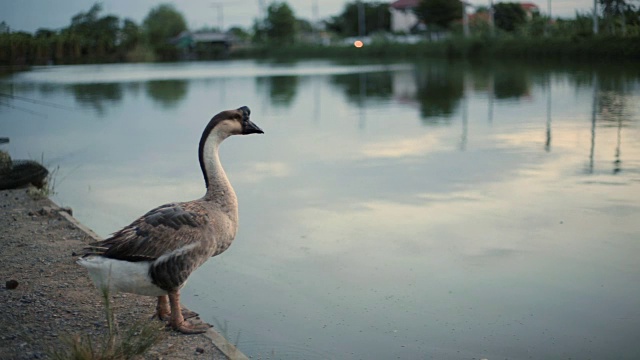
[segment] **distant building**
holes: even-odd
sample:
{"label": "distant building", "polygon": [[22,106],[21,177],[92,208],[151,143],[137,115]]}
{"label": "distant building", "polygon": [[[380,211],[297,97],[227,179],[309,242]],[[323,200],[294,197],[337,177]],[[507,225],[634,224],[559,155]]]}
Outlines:
{"label": "distant building", "polygon": [[185,31],[169,41],[180,49],[183,59],[201,59],[222,57],[226,56],[233,41],[232,36],[226,33],[214,32],[193,32]]}
{"label": "distant building", "polygon": [[198,44],[208,44],[212,45],[227,44],[231,42],[230,36],[228,34],[219,32],[194,32],[184,31],[170,41],[180,48],[192,47]]}
{"label": "distant building", "polygon": [[536,4],[528,2],[526,2],[520,4],[525,13],[528,21],[532,19],[534,14],[539,14],[539,8]]}
{"label": "distant building", "polygon": [[421,23],[414,11],[417,7],[420,1],[421,0],[398,0],[390,4],[389,10],[391,15],[390,23],[391,21],[391,31],[397,33],[409,33],[421,25]]}

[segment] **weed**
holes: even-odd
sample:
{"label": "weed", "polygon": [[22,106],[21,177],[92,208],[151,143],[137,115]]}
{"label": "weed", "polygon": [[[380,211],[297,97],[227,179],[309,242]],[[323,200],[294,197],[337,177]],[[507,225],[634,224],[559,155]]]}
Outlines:
{"label": "weed", "polygon": [[102,295],[108,331],[97,341],[93,341],[89,335],[82,336],[78,335],[63,338],[62,343],[57,349],[49,351],[48,355],[55,360],[122,360],[135,358],[144,354],[154,345],[161,341],[166,335],[163,324],[152,320],[135,322],[121,333],[118,329],[108,290],[103,288]]}

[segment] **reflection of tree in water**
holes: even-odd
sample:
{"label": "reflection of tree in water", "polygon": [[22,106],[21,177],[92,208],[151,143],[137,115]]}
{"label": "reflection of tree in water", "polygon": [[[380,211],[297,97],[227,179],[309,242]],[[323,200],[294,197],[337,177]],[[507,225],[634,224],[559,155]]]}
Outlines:
{"label": "reflection of tree in water", "polygon": [[627,127],[635,118],[633,111],[638,108],[636,103],[629,104],[630,97],[636,90],[640,74],[637,70],[634,76],[627,71],[622,72],[614,71],[612,72],[601,72],[597,74],[599,80],[595,83],[598,85],[597,99],[598,119],[602,121],[602,125],[606,127]]}
{"label": "reflection of tree in water", "polygon": [[428,63],[421,67],[416,67],[417,83],[417,96],[420,103],[421,114],[425,123],[437,123],[440,118],[444,118],[448,122],[458,107],[461,99],[464,95],[464,76],[463,69],[450,64],[440,63]]}
{"label": "reflection of tree in water", "polygon": [[188,82],[185,80],[157,80],[153,81],[148,81],[145,85],[147,94],[150,98],[159,103],[166,109],[172,108],[185,98],[188,91]]}
{"label": "reflection of tree in water", "polygon": [[361,105],[366,99],[389,99],[393,96],[392,76],[392,72],[376,72],[372,73],[362,73],[332,76],[331,83],[345,92],[348,101]]}
{"label": "reflection of tree in water", "polygon": [[76,101],[83,106],[94,108],[99,115],[104,115],[107,107],[111,104],[116,103],[121,101],[123,97],[123,92],[121,84],[117,83],[102,83],[100,84],[73,84],[68,87],[68,90],[73,94]]}
{"label": "reflection of tree in water", "polygon": [[547,84],[548,73],[544,68],[537,72],[531,72],[531,66],[525,66],[520,62],[503,61],[499,62],[476,62],[466,70],[471,77],[471,83],[475,91],[488,91],[496,100],[513,99],[518,99],[531,93],[531,88],[536,79],[536,74],[539,85],[544,86]]}
{"label": "reflection of tree in water", "polygon": [[272,105],[277,106],[286,106],[290,105],[296,96],[298,84],[298,76],[274,76],[270,77],[260,77],[256,78],[257,83],[259,88],[263,88],[268,92]]}
{"label": "reflection of tree in water", "polygon": [[527,71],[519,67],[510,67],[506,68],[498,69],[494,72],[494,94],[497,99],[519,99],[519,98],[530,94],[530,87],[531,87]]}
{"label": "reflection of tree in water", "polygon": [[613,164],[613,175],[622,171],[621,148],[622,129],[630,125],[629,123],[633,120],[630,107],[628,105],[626,93],[614,91],[603,91],[598,94],[597,99],[597,109],[599,109],[598,117],[604,127],[617,127],[617,138]]}
{"label": "reflection of tree in water", "polygon": [[[613,167],[612,174],[618,174],[623,170],[622,151],[622,130],[632,124],[629,124],[637,118],[637,106],[633,101],[632,95],[637,90],[640,73],[636,68],[632,74],[627,70],[621,70],[616,68],[592,72],[592,77],[590,84],[593,89],[593,104],[591,134],[591,145],[587,173],[594,173],[594,156],[596,144],[596,133],[598,128],[616,128],[616,147],[614,153]],[[582,79],[578,78],[576,82],[587,83]]]}
{"label": "reflection of tree in water", "polygon": [[606,91],[602,92],[599,92],[597,99],[597,104],[599,120],[603,121],[603,126],[618,126],[619,123],[625,126],[633,119],[630,108],[627,102],[627,97],[623,93],[612,91]]}

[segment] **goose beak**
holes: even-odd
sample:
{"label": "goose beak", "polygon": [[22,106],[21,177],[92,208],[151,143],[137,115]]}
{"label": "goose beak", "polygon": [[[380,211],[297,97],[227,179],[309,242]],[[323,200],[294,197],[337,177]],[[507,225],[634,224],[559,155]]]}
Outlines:
{"label": "goose beak", "polygon": [[247,106],[243,106],[237,109],[237,110],[242,112],[243,117],[242,126],[243,127],[242,132],[243,135],[258,133],[259,134],[264,134],[264,131],[254,123],[249,118],[251,111]]}
{"label": "goose beak", "polygon": [[243,123],[243,130],[242,134],[244,135],[257,133],[258,134],[264,134],[264,131],[254,123],[248,119],[246,119]]}

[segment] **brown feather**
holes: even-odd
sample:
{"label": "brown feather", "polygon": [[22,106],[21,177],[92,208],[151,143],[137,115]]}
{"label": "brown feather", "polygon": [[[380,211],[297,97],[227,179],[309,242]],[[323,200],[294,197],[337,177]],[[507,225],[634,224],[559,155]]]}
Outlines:
{"label": "brown feather", "polygon": [[108,258],[131,261],[152,261],[192,243],[196,245],[195,249],[201,248],[199,252],[209,252],[217,247],[213,224],[209,218],[207,209],[197,201],[191,202],[167,204],[153,209],[127,226],[115,233],[109,238],[102,241],[90,244],[85,250],[85,255],[97,253]]}

